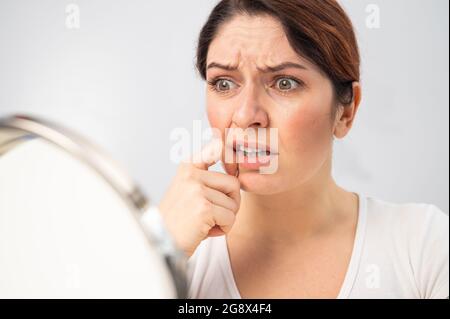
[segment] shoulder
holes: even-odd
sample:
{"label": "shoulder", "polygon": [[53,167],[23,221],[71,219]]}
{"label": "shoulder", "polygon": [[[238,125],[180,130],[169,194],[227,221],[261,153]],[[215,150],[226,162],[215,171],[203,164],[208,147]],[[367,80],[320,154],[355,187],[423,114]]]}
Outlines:
{"label": "shoulder", "polygon": [[421,242],[424,240],[441,240],[446,238],[443,243],[448,242],[449,224],[449,217],[441,210],[436,206],[432,204],[420,203],[394,203],[368,197],[366,203],[368,226],[373,228],[377,231],[382,233],[389,232],[390,236],[399,237]]}
{"label": "shoulder", "polygon": [[415,283],[419,294],[423,298],[444,298],[448,296],[449,274],[449,217],[443,211],[433,204],[419,203],[393,203],[368,197],[366,201],[367,215],[367,241],[372,250],[383,251],[382,253],[391,256],[391,261],[395,268],[405,272],[409,272]]}

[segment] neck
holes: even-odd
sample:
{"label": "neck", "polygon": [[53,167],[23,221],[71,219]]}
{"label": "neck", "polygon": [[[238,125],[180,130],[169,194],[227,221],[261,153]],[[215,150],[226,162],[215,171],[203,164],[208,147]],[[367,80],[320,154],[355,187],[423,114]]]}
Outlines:
{"label": "neck", "polygon": [[297,242],[332,228],[344,219],[348,218],[356,199],[355,195],[347,192],[338,186],[331,177],[331,169],[324,168],[313,180],[288,191],[271,195],[260,195],[243,191],[241,205],[233,232],[252,239],[262,239],[269,243],[288,243]]}

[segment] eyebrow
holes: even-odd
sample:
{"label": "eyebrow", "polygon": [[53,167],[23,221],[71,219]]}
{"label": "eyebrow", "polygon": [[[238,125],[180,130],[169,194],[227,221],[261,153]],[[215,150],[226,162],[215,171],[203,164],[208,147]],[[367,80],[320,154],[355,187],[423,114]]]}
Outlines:
{"label": "eyebrow", "polygon": [[[258,68],[258,70],[264,73],[273,72],[271,73],[277,72],[283,70],[287,68],[295,68],[304,70],[308,69],[304,66],[300,64],[292,62],[285,62],[274,66],[268,66],[265,68]],[[239,68],[236,66],[227,65],[214,62],[211,62],[207,67],[207,69],[216,68],[222,69],[228,71],[235,71]]]}
{"label": "eyebrow", "polygon": [[214,62],[211,62],[207,67],[207,69],[216,68],[222,69],[228,71],[233,71],[237,70],[238,67],[236,66],[227,65]]}

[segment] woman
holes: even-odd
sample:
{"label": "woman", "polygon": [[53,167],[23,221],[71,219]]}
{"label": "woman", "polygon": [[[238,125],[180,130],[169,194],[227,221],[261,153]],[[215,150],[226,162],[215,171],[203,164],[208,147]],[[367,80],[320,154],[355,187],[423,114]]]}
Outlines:
{"label": "woman", "polygon": [[[226,147],[233,147],[234,161],[240,153],[245,161],[224,162],[225,174],[207,170],[216,159],[183,163],[158,208],[177,245],[189,256],[189,292],[191,298],[445,298],[449,295],[448,268],[448,217],[432,204],[394,204],[345,190],[336,184],[331,175],[333,139],[344,138],[352,127],[361,99],[359,51],[351,22],[337,2],[333,0],[222,0],[213,10],[200,35],[198,47],[197,65],[200,73],[207,82],[207,112],[211,126],[219,130]],[[265,142],[264,151],[270,161],[278,161],[275,173],[261,174],[262,163],[249,164],[252,148],[241,140],[227,141],[226,131],[229,127],[245,130],[252,128],[278,129],[277,141]],[[275,154],[270,143],[278,144]],[[256,142],[246,135],[245,142]]]}

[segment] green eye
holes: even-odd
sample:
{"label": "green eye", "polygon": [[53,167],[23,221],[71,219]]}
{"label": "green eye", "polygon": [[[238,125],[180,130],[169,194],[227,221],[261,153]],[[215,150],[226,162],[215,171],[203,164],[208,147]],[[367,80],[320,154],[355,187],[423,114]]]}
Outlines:
{"label": "green eye", "polygon": [[288,78],[281,78],[277,80],[276,84],[276,88],[282,91],[289,91],[295,89],[299,86],[299,84],[296,80]]}

